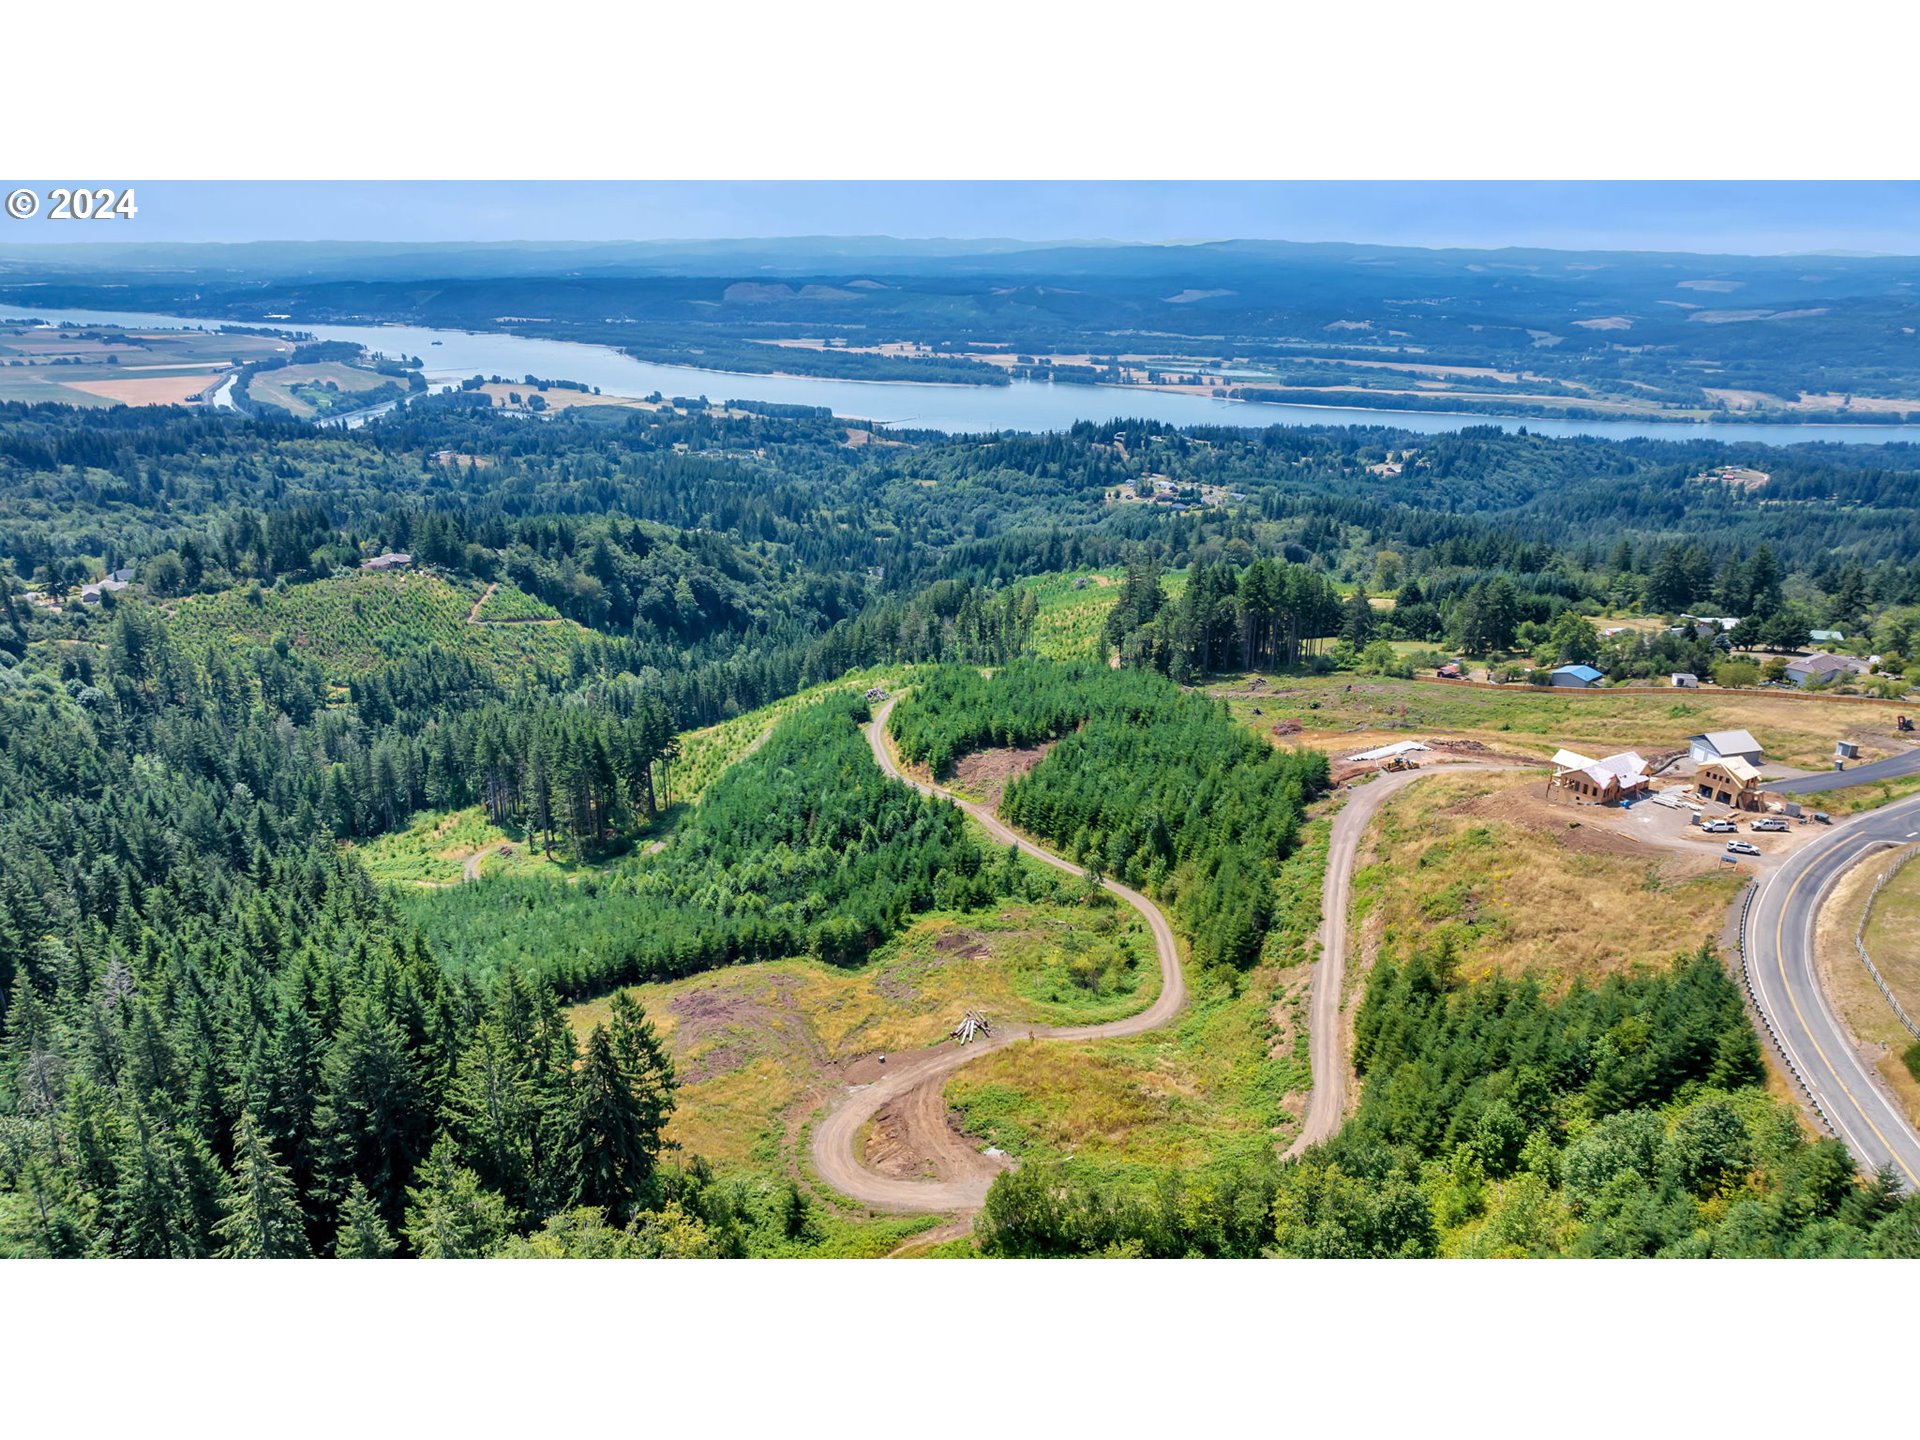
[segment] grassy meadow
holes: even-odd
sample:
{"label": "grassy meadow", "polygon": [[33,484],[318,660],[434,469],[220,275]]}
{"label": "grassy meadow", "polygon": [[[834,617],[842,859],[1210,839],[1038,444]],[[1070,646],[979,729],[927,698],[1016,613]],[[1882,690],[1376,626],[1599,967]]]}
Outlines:
{"label": "grassy meadow", "polygon": [[1330,826],[1323,818],[1303,830],[1301,847],[1282,866],[1282,918],[1271,933],[1261,963],[1244,975],[1188,969],[1189,1004],[1171,1028],[1107,1042],[1015,1044],[957,1073],[946,1090],[967,1131],[1023,1160],[1066,1160],[1121,1187],[1151,1187],[1173,1169],[1192,1170],[1257,1156],[1283,1148],[1297,1130],[1311,1080],[1306,1009]]}
{"label": "grassy meadow", "polygon": [[480,878],[504,875],[570,875],[582,868],[573,862],[549,857],[518,830],[509,831],[489,822],[481,805],[454,811],[431,811],[420,814],[404,829],[349,847],[379,884],[398,886],[438,887],[462,883],[465,865],[474,855],[485,852],[477,872]]}
{"label": "grassy meadow", "polygon": [[[988,911],[923,916],[861,966],[842,968],[798,958],[728,968],[632,989],[673,1052],[679,1079],[677,1108],[667,1133],[686,1160],[698,1155],[721,1174],[752,1183],[807,1182],[806,1150],[812,1121],[842,1083],[843,1069],[867,1056],[902,1052],[941,1041],[969,1008],[997,1022],[1086,1023],[1118,1018],[1151,1004],[1159,982],[1145,925],[1128,909],[1108,902],[1092,912],[1067,899],[1004,903]],[[813,1254],[885,1254],[909,1236],[937,1223],[937,1217],[866,1217],[825,1186],[809,1185],[824,1234]],[[582,1037],[607,1014],[609,999],[573,1006],[568,1017]]]}
{"label": "grassy meadow", "polygon": [[680,752],[672,768],[671,795],[676,803],[697,803],[705,788],[747,753],[785,716],[826,694],[849,689],[863,691],[878,685],[894,691],[910,681],[913,666],[889,665],[850,673],[837,680],[821,684],[710,726],[680,734]]}
{"label": "grassy meadow", "polygon": [[355,397],[396,383],[395,377],[336,360],[292,365],[256,373],[247,383],[248,394],[254,401],[280,407],[298,418],[309,418],[355,407]]}
{"label": "grassy meadow", "polygon": [[[1121,572],[1118,568],[1054,573],[1021,584],[1035,595],[1038,607],[1032,635],[1033,651],[1042,658],[1061,660],[1088,659],[1117,596]],[[1171,598],[1177,598],[1186,587],[1185,571],[1173,571],[1162,575],[1162,590]]]}
{"label": "grassy meadow", "polygon": [[1641,850],[1625,839],[1568,831],[1564,817],[1528,825],[1538,778],[1484,773],[1424,778],[1386,801],[1365,835],[1354,874],[1350,976],[1357,977],[1378,956],[1398,962],[1443,940],[1452,943],[1461,977],[1532,976],[1554,995],[1577,981],[1596,982],[1613,973],[1669,965],[1676,955],[1717,939],[1744,878],[1713,867],[1711,852],[1699,859]]}
{"label": "grassy meadow", "polygon": [[1574,694],[1527,686],[1492,689],[1344,675],[1318,676],[1283,675],[1222,680],[1209,687],[1244,722],[1263,731],[1281,719],[1300,722],[1300,742],[1335,748],[1389,731],[1414,736],[1443,733],[1477,739],[1497,749],[1546,755],[1563,746],[1599,755],[1633,747],[1648,755],[1684,748],[1688,736],[1710,730],[1746,728],[1762,743],[1768,762],[1806,769],[1827,769],[1836,739],[1853,738],[1883,754],[1891,749],[1892,712],[1884,708],[1757,691],[1712,694],[1696,691],[1659,695],[1602,692]]}

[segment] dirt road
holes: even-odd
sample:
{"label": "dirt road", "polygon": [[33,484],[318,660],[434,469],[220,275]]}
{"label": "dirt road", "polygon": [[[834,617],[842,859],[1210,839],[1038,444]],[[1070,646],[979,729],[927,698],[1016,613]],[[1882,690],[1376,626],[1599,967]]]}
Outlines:
{"label": "dirt road", "polygon": [[1384,774],[1353,790],[1333,822],[1322,899],[1322,923],[1318,936],[1320,947],[1312,982],[1309,1029],[1312,1088],[1302,1129],[1286,1153],[1290,1157],[1332,1136],[1345,1119],[1348,1063],[1341,1012],[1353,871],[1360,839],[1384,801],[1408,785],[1427,776],[1507,768],[1490,762],[1439,765],[1410,772]]}
{"label": "dirt road", "polygon": [[466,624],[484,626],[538,625],[543,626],[559,625],[563,620],[559,617],[512,617],[492,619],[480,619],[480,612],[497,591],[499,581],[488,583],[482,594],[473,604],[466,619]]}
{"label": "dirt road", "polygon": [[[837,1190],[875,1209],[914,1213],[964,1211],[979,1208],[993,1179],[1007,1164],[934,1135],[928,1148],[933,1179],[909,1179],[884,1176],[860,1163],[855,1146],[862,1127],[884,1108],[913,1130],[945,1132],[945,1079],[963,1066],[1008,1045],[1027,1040],[1085,1040],[1140,1035],[1167,1025],[1185,1004],[1186,989],[1172,927],[1157,906],[1138,891],[1106,879],[1101,884],[1146,919],[1160,965],[1161,987],[1155,1002],[1136,1015],[1105,1024],[1064,1027],[1002,1025],[991,1038],[962,1047],[950,1041],[932,1049],[888,1058],[885,1077],[844,1094],[814,1129],[810,1153],[817,1174]],[[885,773],[926,793],[950,800],[984,827],[997,843],[1016,846],[1035,859],[1076,876],[1082,869],[1009,829],[990,809],[903,774],[893,755],[884,729],[894,701],[879,706],[866,733],[876,761]]]}
{"label": "dirt road", "polygon": [[471,883],[480,879],[480,865],[490,855],[507,853],[511,848],[510,843],[502,841],[483,846],[465,859],[462,870],[462,883]]}

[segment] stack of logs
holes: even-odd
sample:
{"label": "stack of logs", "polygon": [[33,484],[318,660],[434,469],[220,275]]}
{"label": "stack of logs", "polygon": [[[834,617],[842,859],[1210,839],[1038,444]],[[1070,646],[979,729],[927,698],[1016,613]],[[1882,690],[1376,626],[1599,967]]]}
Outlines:
{"label": "stack of logs", "polygon": [[976,1033],[990,1037],[992,1033],[990,1024],[985,1017],[972,1010],[968,1010],[958,1025],[950,1032],[951,1037],[964,1046],[976,1037]]}

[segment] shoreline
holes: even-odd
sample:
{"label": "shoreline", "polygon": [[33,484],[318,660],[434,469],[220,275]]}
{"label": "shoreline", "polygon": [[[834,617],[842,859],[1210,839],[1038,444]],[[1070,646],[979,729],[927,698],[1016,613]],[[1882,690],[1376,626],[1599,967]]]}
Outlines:
{"label": "shoreline", "polygon": [[[1018,381],[1003,385],[976,385],[946,380],[883,379],[806,375],[783,370],[742,372],[687,362],[646,360],[610,342],[530,335],[521,330],[444,328],[391,319],[357,323],[295,319],[260,321],[218,316],[187,316],[161,311],[94,311],[0,301],[0,319],[36,320],[46,324],[117,324],[134,329],[142,320],[155,329],[224,327],[317,335],[317,330],[401,331],[524,344],[573,346],[649,369],[798,386],[856,387],[902,394],[997,396],[1027,386],[1057,394],[1085,391],[1090,395],[1146,397],[1149,402],[1173,400],[1250,408],[1247,416],[1167,419],[1151,414],[1106,416],[1106,420],[1143,418],[1183,428],[1213,424],[1252,429],[1291,426],[1393,430],[1430,434],[1481,425],[1527,430],[1554,438],[1708,440],[1725,445],[1815,443],[1883,445],[1920,443],[1920,421],[1804,419],[1777,412],[1682,416],[1659,412],[1597,415],[1531,414],[1436,407],[1388,407],[1300,398],[1261,400],[1232,395],[1200,395],[1185,387]],[[849,423],[955,434],[1058,431],[1095,418],[1091,413],[1066,419],[1032,417],[1009,424],[940,416],[931,424],[915,425],[918,416],[894,421],[842,406],[858,402],[842,394],[825,403],[800,397],[771,403],[811,405]],[[433,365],[434,356],[422,354],[428,379],[462,378],[473,372],[461,365]],[[1741,427],[1758,433],[1743,435],[1711,434],[1711,429]],[[544,379],[575,379],[557,373]]]}

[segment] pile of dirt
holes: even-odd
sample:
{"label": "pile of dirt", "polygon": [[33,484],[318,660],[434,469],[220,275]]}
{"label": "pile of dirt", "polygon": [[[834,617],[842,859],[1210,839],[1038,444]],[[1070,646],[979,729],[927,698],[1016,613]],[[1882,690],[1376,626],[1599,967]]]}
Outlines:
{"label": "pile of dirt", "polygon": [[1036,746],[982,750],[969,754],[955,764],[952,775],[952,785],[968,794],[977,796],[989,806],[997,806],[1008,784],[1034,767],[1045,757],[1055,742],[1049,741]]}
{"label": "pile of dirt", "polygon": [[866,1131],[862,1157],[866,1165],[888,1178],[954,1180],[997,1173],[1009,1164],[1003,1157],[984,1156],[976,1143],[961,1132],[944,1100],[944,1083],[935,1080],[914,1088],[875,1114]]}
{"label": "pile of dirt", "polygon": [[954,955],[972,959],[983,958],[990,952],[978,932],[962,928],[957,928],[940,935],[933,943],[933,949],[944,955]]}
{"label": "pile of dirt", "polygon": [[891,1104],[876,1113],[867,1135],[864,1156],[867,1167],[889,1178],[919,1180],[935,1178],[933,1164],[915,1145],[903,1116]]}
{"label": "pile of dirt", "polygon": [[1476,760],[1487,760],[1535,766],[1543,764],[1539,757],[1509,752],[1498,751],[1477,740],[1458,738],[1448,739],[1432,739],[1427,742],[1430,749],[1447,754],[1469,757]]}

